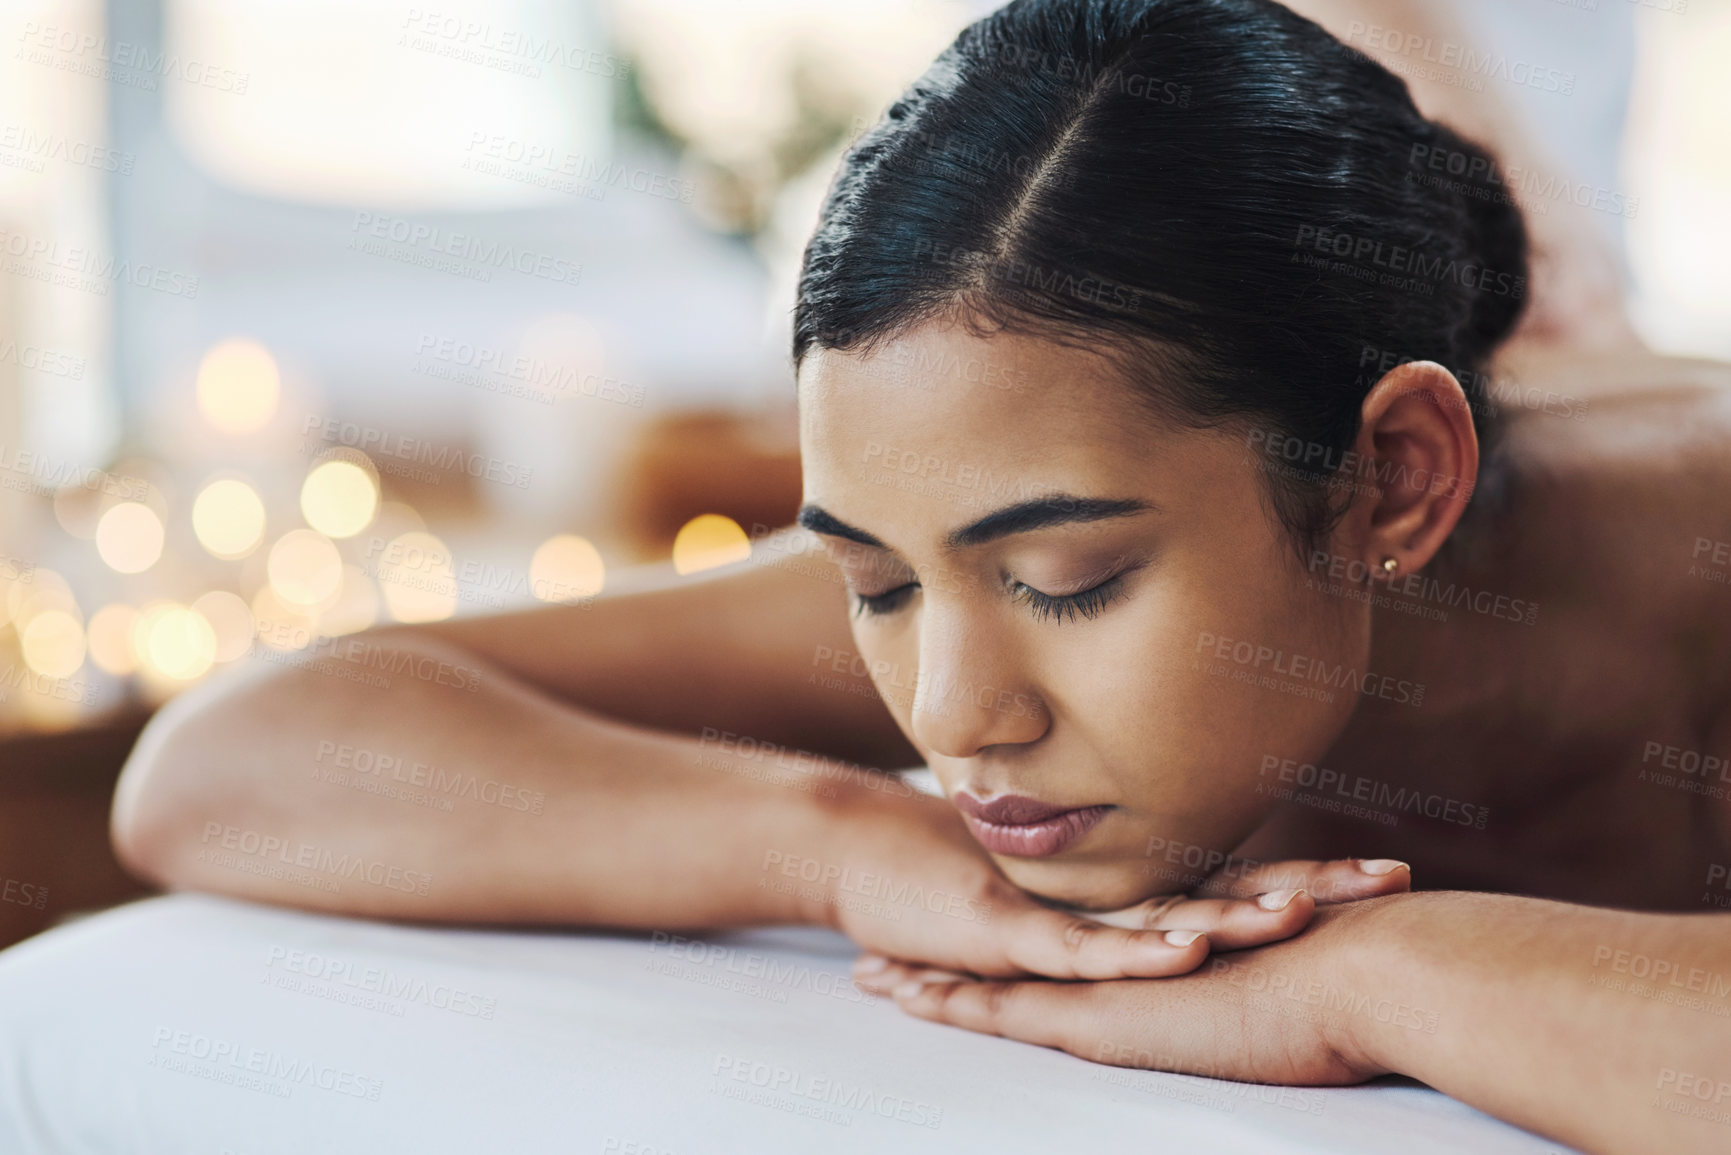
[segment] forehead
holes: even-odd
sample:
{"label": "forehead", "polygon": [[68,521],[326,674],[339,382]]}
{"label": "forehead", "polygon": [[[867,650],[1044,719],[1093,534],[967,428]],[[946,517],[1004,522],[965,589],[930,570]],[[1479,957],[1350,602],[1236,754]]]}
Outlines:
{"label": "forehead", "polygon": [[909,331],[863,355],[816,348],[806,356],[799,374],[800,433],[809,500],[821,500],[814,492],[858,483],[861,467],[874,465],[913,477],[948,476],[991,468],[1037,471],[1074,474],[1077,469],[1110,470],[1113,461],[1143,458],[1161,427],[1133,395],[1117,369],[1101,355],[1028,335],[1003,333],[982,337],[954,324],[931,324]]}

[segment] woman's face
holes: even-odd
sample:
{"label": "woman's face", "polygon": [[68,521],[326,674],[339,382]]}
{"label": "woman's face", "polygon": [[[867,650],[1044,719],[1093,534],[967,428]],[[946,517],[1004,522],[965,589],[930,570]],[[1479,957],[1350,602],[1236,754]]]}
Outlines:
{"label": "woman's face", "polygon": [[822,349],[807,354],[799,379],[806,524],[820,533],[852,591],[855,641],[885,702],[1001,869],[1019,887],[1079,908],[1110,909],[1190,887],[1259,824],[1273,804],[1264,767],[1320,756],[1344,726],[1358,694],[1315,681],[1313,668],[1366,668],[1368,621],[1355,602],[1314,592],[1267,503],[1263,461],[1244,428],[1201,432],[1165,426],[1143,409],[1101,358],[1035,338],[1006,334],[980,338],[957,326],[930,324],[864,357]]}

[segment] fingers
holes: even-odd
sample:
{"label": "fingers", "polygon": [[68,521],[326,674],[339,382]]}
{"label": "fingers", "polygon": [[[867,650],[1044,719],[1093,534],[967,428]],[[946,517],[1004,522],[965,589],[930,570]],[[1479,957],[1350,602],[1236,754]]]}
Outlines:
{"label": "fingers", "polygon": [[[1182,893],[1153,898],[1129,907],[1107,912],[1088,912],[1087,917],[1106,924],[1134,930],[1155,929],[1171,929],[1175,924],[1162,921],[1165,914],[1175,907],[1195,901]],[[1201,929],[1193,926],[1186,929]]]}
{"label": "fingers", "polygon": [[[865,955],[855,967],[855,983],[876,994],[892,996],[902,1010],[917,1017],[1040,1045],[1072,1050],[1072,1044],[1091,1036],[1095,1016],[1090,1013],[1091,994],[1104,989],[1102,984],[1067,984],[1044,981],[979,981],[968,978],[930,980],[926,969]],[[863,974],[859,967],[871,960],[872,969]]]}
{"label": "fingers", "polygon": [[1274,890],[1300,888],[1306,890],[1320,906],[1409,891],[1411,887],[1411,869],[1406,863],[1385,859],[1341,859],[1337,860],[1289,860],[1259,864],[1231,874],[1217,874],[1201,888],[1211,894],[1232,898],[1248,898]]}
{"label": "fingers", "polygon": [[1169,896],[1123,910],[1091,915],[1094,920],[1132,929],[1189,930],[1204,932],[1213,951],[1241,950],[1289,938],[1305,928],[1314,914],[1316,902],[1305,890],[1288,888],[1250,897],[1230,899],[1190,899],[1183,896]]}
{"label": "fingers", "polygon": [[1233,875],[1217,875],[1207,887],[1225,897],[1190,898],[1182,895],[1165,896],[1123,910],[1088,915],[1094,920],[1125,929],[1194,930],[1207,934],[1212,951],[1243,950],[1292,937],[1309,924],[1318,905],[1346,902],[1410,890],[1411,872],[1406,864],[1389,860],[1341,860],[1292,860],[1256,865]]}
{"label": "fingers", "polygon": [[930,983],[971,981],[976,977],[958,972],[894,961],[880,955],[865,953],[854,962],[852,970],[855,983],[863,989],[882,995],[887,994],[897,986],[911,982],[923,984]]}
{"label": "fingers", "polygon": [[892,996],[900,1009],[915,1017],[1061,1050],[1094,1062],[1206,1075],[1219,1078],[1311,1085],[1353,1083],[1381,1072],[1345,1059],[1323,1030],[1251,1003],[1243,990],[1200,973],[1168,984],[1129,981],[1078,983],[1027,981],[922,980],[919,970],[891,962],[875,973],[873,991]]}
{"label": "fingers", "polygon": [[896,988],[904,985],[975,981],[976,976],[890,959],[880,955],[865,953],[854,962],[852,973],[855,984],[863,989],[879,995],[887,995]]}
{"label": "fingers", "polygon": [[1187,973],[1200,965],[1210,951],[1207,935],[1187,927],[1166,930],[1122,928],[1044,908],[1031,908],[1003,922],[1002,952],[1008,968],[990,963],[979,968],[979,973],[996,975],[1029,974],[1061,979],[1109,979],[1131,977],[1163,977]]}
{"label": "fingers", "polygon": [[891,989],[900,1009],[914,1016],[979,1032],[1012,1038],[1033,1044],[1067,1050],[1087,1058],[1096,1058],[1078,1049],[1098,1015],[1095,1010],[1097,987],[1036,981],[959,982],[924,984],[911,980]]}

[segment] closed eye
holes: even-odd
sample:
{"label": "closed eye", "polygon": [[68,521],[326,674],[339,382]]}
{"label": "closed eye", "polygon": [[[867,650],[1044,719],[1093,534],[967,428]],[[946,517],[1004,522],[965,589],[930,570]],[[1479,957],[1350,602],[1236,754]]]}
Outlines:
{"label": "closed eye", "polygon": [[[1124,594],[1123,583],[1126,573],[1120,573],[1088,589],[1069,595],[1050,595],[1018,582],[1012,583],[1011,595],[1013,599],[1027,605],[1037,620],[1091,620]],[[855,594],[857,616],[877,616],[891,614],[903,608],[920,587],[919,582],[910,582],[885,592],[871,595]]]}
{"label": "closed eye", "polygon": [[1059,596],[1049,595],[1018,582],[1012,585],[1012,598],[1028,605],[1036,620],[1075,620],[1078,616],[1086,620],[1091,620],[1122,595],[1124,574],[1120,573],[1086,590],[1070,595]]}
{"label": "closed eye", "polygon": [[919,582],[910,582],[890,590],[877,594],[869,595],[856,593],[856,616],[876,616],[892,613],[902,608],[919,587]]}

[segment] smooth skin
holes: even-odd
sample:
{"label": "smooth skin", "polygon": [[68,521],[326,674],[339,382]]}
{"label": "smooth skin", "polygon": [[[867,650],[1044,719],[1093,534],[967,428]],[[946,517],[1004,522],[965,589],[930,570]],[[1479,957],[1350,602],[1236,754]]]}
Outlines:
{"label": "smooth skin", "polygon": [[[1357,713],[1423,712],[1345,691],[1311,696],[1268,692],[1218,675],[1266,669],[1215,660],[1219,638],[1407,682],[1408,660],[1371,655],[1371,620],[1364,604],[1308,588],[1285,535],[1269,521],[1261,468],[1283,462],[1261,451],[1256,427],[1203,432],[1176,429],[1141,411],[1105,360],[1026,336],[974,337],[961,326],[932,326],[862,358],[820,350],[801,371],[802,456],[806,464],[806,523],[821,530],[860,605],[853,630],[862,656],[893,689],[903,672],[918,671],[918,693],[885,693],[892,714],[946,789],[985,798],[1013,792],[1066,807],[1116,807],[1075,849],[1049,859],[998,858],[1011,882],[1054,900],[1097,911],[1124,907],[1184,887],[1149,868],[1151,846],[1196,846],[1220,854],[1241,846],[1270,810],[1259,770],[1266,756],[1315,761]],[[1399,486],[1344,525],[1329,553],[1356,559],[1383,548],[1413,569],[1426,563],[1463,514],[1478,461],[1465,408],[1439,405],[1454,380],[1435,366],[1407,365],[1388,374],[1366,402],[1365,449],[1408,470],[1448,479],[1451,493],[1433,498]],[[879,368],[911,363],[954,368],[950,378],[914,400]],[[1005,379],[1040,383],[1022,391],[970,385],[966,366],[993,362],[1006,366]],[[998,510],[1042,506],[1061,521],[1026,528]],[[946,540],[973,523],[975,542]],[[1088,502],[1134,508],[1083,513]]]}
{"label": "smooth skin", "polygon": [[[1244,460],[1248,437],[1157,429],[1124,388],[1102,379],[1093,406],[1038,406],[976,390],[944,420],[980,423],[963,440],[936,418],[904,424],[911,396],[877,387],[871,358],[819,353],[802,376],[809,500],[893,548],[834,541],[836,568],[786,542],[729,571],[608,595],[596,604],[371,632],[301,668],[271,667],[208,684],[172,702],[146,730],[117,791],[113,832],[124,861],[155,882],[319,909],[399,919],[669,928],[804,921],[841,928],[885,964],[858,977],[920,1016],[1067,1049],[1092,1060],[1241,1078],[1341,1084],[1392,1071],[1417,1077],[1487,1111],[1591,1151],[1717,1150],[1721,1124],[1674,1111],[1731,1074],[1723,982],[1731,973],[1731,918],[1703,904],[1714,863],[1731,863],[1727,803],[1639,778],[1647,741],[1706,751],[1731,749],[1731,591],[1690,571],[1698,538],[1731,539],[1731,373],[1702,361],[1531,357],[1521,383],[1587,401],[1586,417],[1507,412],[1516,497],[1504,517],[1474,526],[1447,487],[1361,487],[1328,548],[1538,603],[1534,626],[1456,610],[1445,623],[1318,591],[1259,496],[1266,479]],[[1142,499],[1161,513],[1045,527],[954,552],[943,541],[982,509],[890,490],[861,460],[896,437],[921,461],[961,447],[979,468],[1089,496]],[[947,805],[862,768],[925,762],[942,782],[1117,809],[1056,860],[992,860]],[[1420,707],[1359,695],[1322,703],[1188,668],[1200,627],[1424,683]],[[1275,802],[1257,789],[1269,752],[1490,809],[1483,831],[1405,813],[1395,826]],[[1359,445],[1365,458],[1465,464],[1473,451],[1441,368],[1406,365],[1373,388]],[[213,861],[229,828],[359,854],[434,875],[428,895],[348,882],[332,893]],[[350,746],[544,793],[539,814],[461,799],[450,813],[318,780]],[[933,324],[904,339],[999,358],[1058,391],[1099,371],[1071,349]],[[831,877],[802,888],[783,867],[805,861],[941,890],[972,905],[888,921]],[[1093,616],[1039,616],[1012,583],[1100,581],[1102,559],[1143,558],[1134,587]],[[888,614],[851,617],[844,579],[875,596],[910,572],[929,581]],[[1232,852],[1208,878],[1149,851],[1152,838]],[[1637,956],[1667,964],[1666,1000],[1612,987]],[[350,680],[380,653],[423,663],[382,689]],[[1452,890],[1409,893],[1405,867],[1369,874],[1353,856],[1401,859]],[[1069,664],[1086,637],[1113,654],[1112,662]],[[788,747],[778,759],[742,752],[738,734]],[[1284,910],[1263,911],[1254,895],[1296,889]],[[1144,423],[1162,452],[1110,432]],[[1165,940],[1167,928],[1207,932],[1184,946]],[[992,685],[985,699],[935,689]],[[953,405],[942,387],[912,398]]]}
{"label": "smooth skin", "polygon": [[[1698,752],[1724,750],[1731,689],[1731,599],[1695,559],[1701,539],[1722,539],[1731,503],[1731,381],[1721,365],[1645,357],[1641,387],[1615,392],[1604,376],[1525,386],[1574,400],[1570,409],[1507,411],[1506,509],[1462,523],[1479,464],[1460,386],[1441,366],[1413,363],[1390,371],[1367,395],[1353,455],[1363,481],[1330,539],[1301,558],[1266,506],[1263,471],[1282,459],[1258,424],[1205,432],[1174,429],[1142,411],[1103,360],[1029,337],[973,337],[961,327],[932,324],[869,356],[814,352],[801,376],[809,521],[837,523],[826,539],[863,603],[853,625],[862,659],[880,673],[891,713],[949,792],[1029,794],[1057,805],[1118,807],[1080,845],[1058,858],[999,861],[1018,886],[1079,907],[1111,910],[1179,887],[1160,871],[1127,869],[1178,845],[1274,858],[1321,856],[1344,839],[1411,862],[1435,884],[1698,911],[1706,864],[1729,860],[1727,807],[1699,793],[1657,787],[1635,775],[1650,741]],[[1377,823],[1309,806],[1275,812],[1271,763],[1318,767],[1467,804],[1492,816],[1483,829],[1456,821]],[[1137,502],[1139,512],[1045,526],[958,548],[945,539],[983,511],[1056,495],[1069,502]],[[906,361],[958,367],[950,389],[909,397],[877,369]],[[1041,388],[1020,394],[969,386],[960,369],[989,356]],[[1425,579],[1397,593],[1349,575],[1377,573],[1385,557]],[[1045,609],[1029,592],[1105,599],[1098,611]],[[919,670],[924,698],[900,688]]]}
{"label": "smooth skin", "polygon": [[[1158,983],[992,982],[873,952],[855,977],[921,1017],[1055,1047],[1098,1061],[1276,1082],[1347,1083],[1390,1072],[1411,1075],[1499,1116],[1591,1151],[1723,1150],[1731,1080],[1731,915],[1712,913],[1731,853],[1728,795],[1658,781],[1651,743],[1707,753],[1731,752],[1731,591],[1698,562],[1701,541],[1731,538],[1731,371],[1713,364],[1628,355],[1589,366],[1553,352],[1521,360],[1536,409],[1507,412],[1507,500],[1466,517],[1479,456],[1458,383],[1440,366],[1413,363],[1387,373],[1366,396],[1355,454],[1374,477],[1428,480],[1360,486],[1321,555],[1298,560],[1260,496],[1258,426],[1200,432],[1160,427],[1091,355],[1030,338],[932,323],[869,355],[815,352],[800,377],[808,504],[863,602],[854,634],[874,669],[919,668],[924,683],[992,686],[993,695],[885,696],[891,711],[949,791],[1016,793],[1115,810],[1072,850],[1049,860],[999,860],[1007,876],[1028,890],[1082,906],[1115,906],[1167,885],[1148,870],[1153,848],[1187,844],[1269,859],[1347,846],[1401,856],[1445,885],[1568,899],[1448,891],[1397,895],[1322,909],[1306,933]],[[1270,792],[1269,758],[1401,792],[1487,808],[1485,828],[1401,815],[1396,827],[1307,805],[1279,806]],[[1141,512],[1058,524],[958,548],[952,535],[977,512],[968,477],[1016,478],[1033,494],[1142,505]],[[1220,676],[1216,636],[1340,669],[1373,670],[1425,689],[1421,702],[1345,692],[1326,702],[1286,691],[1305,677],[1253,685]],[[1541,608],[1532,622],[1456,607],[1440,622],[1379,601],[1374,576],[1351,598],[1320,578],[1338,557],[1373,575],[1385,557],[1452,588],[1513,597]],[[986,357],[1041,390],[1016,397],[955,383],[917,406],[889,387],[881,363],[970,364]],[[1070,597],[1106,581],[1092,612],[1042,612],[1027,588]],[[1038,714],[1006,707],[1023,696],[1043,702]],[[961,452],[978,468],[965,474],[944,456]]]}

